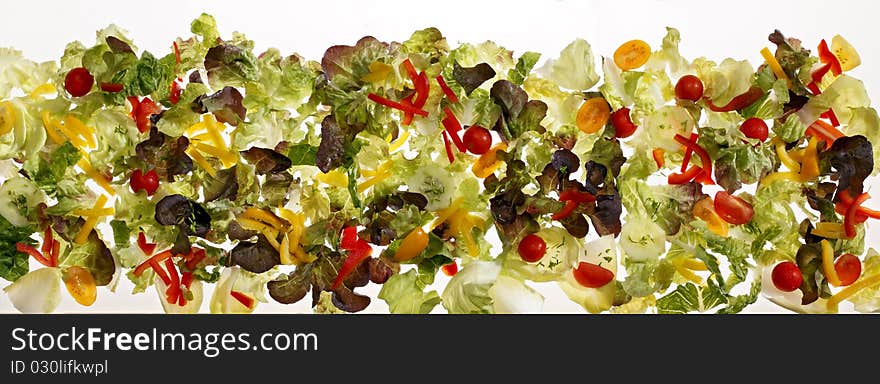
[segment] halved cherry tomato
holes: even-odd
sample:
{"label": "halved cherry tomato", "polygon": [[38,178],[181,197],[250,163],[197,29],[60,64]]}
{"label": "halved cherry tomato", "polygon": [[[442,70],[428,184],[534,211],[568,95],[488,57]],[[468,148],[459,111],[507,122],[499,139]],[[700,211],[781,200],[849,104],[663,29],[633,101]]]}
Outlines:
{"label": "halved cherry tomato", "polygon": [[703,96],[704,90],[704,86],[702,82],[698,77],[691,75],[686,75],[679,79],[675,87],[675,94],[678,99],[694,101],[695,102],[699,100]]}
{"label": "halved cherry tomato", "polygon": [[838,257],[834,264],[834,268],[841,282],[841,286],[847,286],[852,284],[860,277],[862,270],[862,266],[858,257],[848,253]]}
{"label": "halved cherry tomato", "polygon": [[613,113],[611,117],[612,123],[615,129],[615,137],[620,138],[626,138],[631,136],[635,131],[639,127],[632,122],[629,108],[622,108]]}
{"label": "halved cherry tomato", "polygon": [[94,78],[86,68],[78,67],[70,70],[65,77],[64,84],[65,89],[72,97],[80,97],[88,94],[94,84]]}
{"label": "halved cherry tomato", "polygon": [[610,107],[605,99],[601,97],[593,97],[584,102],[579,109],[576,118],[576,123],[579,129],[585,133],[590,134],[596,133],[606,125],[610,117],[611,113]]}
{"label": "halved cherry tomato", "polygon": [[580,262],[577,268],[573,269],[573,274],[577,282],[583,286],[589,288],[600,288],[611,282],[614,278],[613,272],[599,265],[586,262]]}
{"label": "halved cherry tomato", "polygon": [[161,112],[161,107],[147,97],[139,101],[136,101],[136,97],[132,97],[128,100],[132,103],[133,109],[131,114],[137,124],[139,132],[144,133],[150,131],[151,125],[150,117],[154,114]]}
{"label": "halved cherry tomato", "polygon": [[536,262],[542,259],[546,252],[546,243],[540,236],[533,234],[529,234],[521,240],[518,246],[518,252],[523,261],[530,262]]}
{"label": "halved cherry tomato", "polygon": [[801,285],[803,281],[802,273],[796,264],[790,261],[785,261],[776,265],[772,271],[771,277],[773,283],[776,288],[784,292],[791,292],[797,290]]}
{"label": "halved cherry tomato", "polygon": [[133,192],[137,193],[142,190],[146,192],[148,196],[152,196],[158,188],[159,184],[158,174],[155,170],[151,170],[145,173],[143,173],[140,169],[136,169],[132,174],[130,178],[130,186]]}
{"label": "halved cherry tomato", "polygon": [[748,223],[752,218],[754,214],[753,206],[744,200],[725,191],[720,191],[715,195],[714,204],[714,208],[717,214],[728,223],[736,225],[740,225]]}
{"label": "halved cherry tomato", "polygon": [[745,136],[749,138],[756,139],[762,142],[766,141],[769,135],[769,129],[766,123],[762,119],[754,118],[749,118],[741,125],[739,129]]}
{"label": "halved cherry tomato", "polygon": [[417,227],[409,233],[401,242],[394,256],[394,260],[400,262],[411,260],[423,252],[427,246],[429,241],[429,236],[421,227]]}
{"label": "halved cherry tomato", "polygon": [[635,69],[640,67],[646,63],[650,57],[651,53],[651,48],[647,43],[641,40],[631,40],[621,45],[614,53],[614,62],[619,68],[625,71]]}
{"label": "halved cherry tomato", "polygon": [[62,273],[62,279],[68,291],[75,300],[80,304],[84,306],[91,306],[96,300],[97,291],[96,288],[96,283],[92,274],[88,269],[77,266],[72,266],[64,269]]}

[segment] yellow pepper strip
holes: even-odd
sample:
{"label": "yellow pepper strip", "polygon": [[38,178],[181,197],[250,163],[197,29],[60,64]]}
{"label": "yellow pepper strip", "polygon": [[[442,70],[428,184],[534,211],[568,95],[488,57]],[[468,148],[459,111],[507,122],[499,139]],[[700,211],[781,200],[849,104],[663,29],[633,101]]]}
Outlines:
{"label": "yellow pepper strip", "polygon": [[56,144],[61,144],[67,140],[60,135],[59,135],[53,124],[53,122],[50,116],[48,111],[42,111],[41,116],[43,125],[46,131],[49,138]]}
{"label": "yellow pepper strip", "polygon": [[271,229],[268,229],[261,232],[275,250],[280,252],[281,245],[277,240],[278,232]]}
{"label": "yellow pepper strip", "polygon": [[223,123],[218,122],[212,114],[206,114],[202,116],[209,136],[214,144],[216,146],[222,150],[228,152],[228,148],[225,142],[222,137],[221,131],[226,129]]}
{"label": "yellow pepper strip", "polygon": [[698,285],[703,285],[703,280],[698,276],[690,270],[686,268],[680,263],[673,263],[676,272],[684,278]]}
{"label": "yellow pepper strip", "polygon": [[197,133],[203,131],[207,131],[206,125],[205,124],[203,120],[192,125],[188,128],[186,129],[185,134],[187,137],[191,137],[195,135]]}
{"label": "yellow pepper strip", "polygon": [[799,148],[801,149],[797,149],[790,151],[792,152],[788,152],[788,154],[793,160],[798,162],[799,163],[803,161],[803,159],[805,152],[805,148]]}
{"label": "yellow pepper strip", "polygon": [[799,173],[801,169],[800,164],[790,157],[788,153],[785,149],[785,143],[776,136],[773,140],[775,147],[776,153],[780,160],[790,171],[795,173]]}
{"label": "yellow pepper strip", "polygon": [[224,166],[228,167],[234,165],[238,161],[238,157],[237,152],[233,152],[226,150],[221,149],[203,142],[195,141],[191,143],[194,149],[217,158],[221,160],[224,164]]}
{"label": "yellow pepper strip", "polygon": [[4,135],[12,131],[16,120],[16,113],[13,105],[8,101],[0,103],[0,135]]}
{"label": "yellow pepper strip", "polygon": [[760,52],[771,69],[778,79],[783,79],[790,84],[790,80],[775,57],[766,46]]}
{"label": "yellow pepper strip", "polygon": [[793,172],[776,172],[770,174],[764,178],[759,181],[759,186],[766,186],[774,183],[781,180],[787,180],[795,182],[801,182],[800,174]]}
{"label": "yellow pepper strip", "polygon": [[371,83],[379,83],[385,81],[391,73],[393,69],[391,65],[377,61],[373,61],[369,66],[370,72],[365,75],[361,77],[361,80]]}
{"label": "yellow pepper strip", "polygon": [[59,131],[76,147],[81,149],[86,147],[87,144],[85,140],[80,137],[70,130],[68,126],[65,125],[54,119],[52,122],[53,127]]}
{"label": "yellow pepper strip", "polygon": [[682,266],[690,270],[697,271],[707,271],[708,269],[703,261],[696,259],[690,258],[686,258],[682,260]]}
{"label": "yellow pepper strip", "polygon": [[108,207],[104,208],[98,208],[86,209],[74,210],[73,214],[80,216],[105,216],[114,215],[115,211],[114,207]]}
{"label": "yellow pepper strip", "polygon": [[819,176],[818,153],[818,141],[815,137],[811,137],[805,151],[803,159],[802,168],[799,175],[802,182],[809,181]]}
{"label": "yellow pepper strip", "polygon": [[77,134],[85,140],[90,148],[97,148],[97,144],[94,130],[90,127],[86,126],[82,121],[71,115],[67,115],[64,119],[64,125],[70,128],[73,132]]}
{"label": "yellow pepper strip", "polygon": [[367,170],[365,169],[360,171],[363,177],[373,177],[385,172],[391,169],[392,164],[390,161],[386,161],[374,170]]}
{"label": "yellow pepper strip", "polygon": [[459,209],[448,219],[450,230],[455,237],[463,242],[467,249],[470,256],[475,257],[479,255],[479,248],[473,238],[471,231],[475,226],[474,221],[469,218],[470,215],[463,210]]}
{"label": "yellow pepper strip", "polygon": [[193,149],[193,150],[188,149],[186,152],[189,156],[211,176],[214,177],[216,176],[216,171],[212,165],[197,151]]}
{"label": "yellow pepper strip", "polygon": [[308,254],[303,251],[301,247],[300,248],[296,248],[294,251],[294,255],[296,259],[303,263],[310,263],[316,260],[317,260],[317,256],[311,255],[313,254]]}
{"label": "yellow pepper strip", "polygon": [[440,225],[452,216],[455,212],[459,210],[462,202],[462,198],[458,198],[450,204],[450,206],[437,212],[437,216],[430,226],[431,230],[435,229],[436,227]]}
{"label": "yellow pepper strip", "polygon": [[837,313],[839,303],[856,294],[860,291],[874,286],[880,284],[880,272],[869,277],[863,278],[842,290],[827,300],[826,307],[830,313]]}
{"label": "yellow pepper strip", "polygon": [[359,184],[357,188],[358,192],[363,192],[367,189],[381,182],[392,174],[388,172],[383,172]]}
{"label": "yellow pepper strip", "polygon": [[36,100],[42,96],[57,92],[56,91],[56,87],[49,83],[44,83],[33,90],[28,96],[32,99]]}
{"label": "yellow pepper strip", "polygon": [[843,239],[847,238],[844,227],[841,223],[819,222],[816,226],[816,228],[812,230],[811,234],[818,236],[831,239]]}
{"label": "yellow pepper strip", "polygon": [[273,229],[269,226],[259,221],[252,219],[243,217],[239,217],[236,219],[242,227],[248,230],[262,232]]}
{"label": "yellow pepper strip", "polygon": [[279,254],[280,260],[283,265],[291,265],[295,264],[295,260],[291,258],[290,253],[290,242],[289,235],[285,234],[280,244]]}
{"label": "yellow pepper strip", "polygon": [[507,150],[507,145],[502,142],[494,146],[487,152],[479,157],[473,164],[471,169],[475,176],[482,179],[487,177],[495,172],[504,162],[497,159],[497,152]]}
{"label": "yellow pepper strip", "polygon": [[[94,215],[96,216],[88,216],[84,224],[80,229],[73,241],[77,244],[84,244],[87,240],[89,235],[96,225],[98,220],[100,216]],[[97,199],[93,207],[93,210],[97,210],[104,207],[108,200],[107,196],[101,194]]]}
{"label": "yellow pepper strip", "polygon": [[397,140],[390,144],[389,149],[389,153],[393,153],[404,145],[410,134],[409,130],[404,130]]}
{"label": "yellow pepper strip", "polygon": [[77,162],[77,164],[84,172],[87,175],[92,179],[103,189],[112,196],[116,195],[115,189],[112,186],[107,178],[92,167],[88,160],[84,157]]}
{"label": "yellow pepper strip", "polygon": [[826,240],[822,240],[820,244],[822,249],[822,263],[825,276],[829,283],[834,286],[841,286],[842,283],[837,274],[834,264],[834,252],[830,243]]}
{"label": "yellow pepper strip", "polygon": [[316,175],[316,179],[326,184],[333,186],[344,188],[348,186],[348,176],[337,169],[336,169],[326,173],[321,172]]}
{"label": "yellow pepper strip", "polygon": [[272,214],[264,210],[252,207],[248,207],[239,217],[260,221],[267,224],[276,230],[286,232],[285,228],[289,225],[280,219]]}

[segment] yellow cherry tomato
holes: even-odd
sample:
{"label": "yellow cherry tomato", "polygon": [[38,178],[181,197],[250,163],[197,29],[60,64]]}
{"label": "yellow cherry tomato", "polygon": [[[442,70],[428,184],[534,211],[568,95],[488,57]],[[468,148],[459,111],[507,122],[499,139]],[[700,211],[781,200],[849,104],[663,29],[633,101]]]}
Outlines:
{"label": "yellow cherry tomato", "polygon": [[0,135],[4,135],[12,131],[16,118],[15,110],[11,102],[7,101],[0,103]]}
{"label": "yellow cherry tomato", "polygon": [[694,216],[702,220],[708,224],[708,229],[717,235],[724,237],[728,236],[729,225],[716,212],[714,208],[714,203],[712,199],[707,197],[697,202],[693,209]]}
{"label": "yellow cherry tomato", "polygon": [[427,246],[429,239],[429,235],[420,227],[418,227],[413,230],[403,239],[394,256],[394,260],[400,262],[411,260],[420,254]]}
{"label": "yellow cherry tomato", "polygon": [[62,274],[62,278],[68,291],[75,300],[80,304],[84,306],[91,306],[96,300],[97,292],[96,287],[96,283],[92,274],[88,269],[77,266],[66,267]]}
{"label": "yellow cherry tomato", "polygon": [[614,53],[614,61],[617,66],[624,71],[631,70],[638,68],[645,64],[651,56],[651,48],[647,43],[641,40],[631,40],[621,45]]}
{"label": "yellow cherry tomato", "polygon": [[603,97],[593,97],[584,102],[579,109],[576,118],[576,123],[579,129],[585,133],[592,134],[597,132],[606,125],[610,117],[611,113],[610,106]]}

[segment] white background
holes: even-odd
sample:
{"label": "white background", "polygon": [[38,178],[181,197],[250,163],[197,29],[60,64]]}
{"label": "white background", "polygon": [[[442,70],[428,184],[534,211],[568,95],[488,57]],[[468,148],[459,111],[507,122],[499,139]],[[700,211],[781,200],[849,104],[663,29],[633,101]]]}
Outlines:
{"label": "white background", "polygon": [[[635,1],[462,1],[454,0],[432,1],[271,1],[249,0],[223,1],[84,1],[5,1],[0,29],[0,46],[11,46],[23,51],[25,56],[37,61],[58,60],[67,42],[78,39],[91,46],[97,30],[112,22],[128,30],[138,47],[159,54],[167,53],[174,38],[190,35],[189,22],[204,11],[216,17],[222,36],[227,37],[234,31],[242,32],[255,41],[257,53],[269,47],[277,47],[284,53],[296,52],[309,59],[319,60],[327,47],[336,44],[352,44],[367,33],[385,41],[403,41],[415,30],[431,26],[438,27],[453,46],[460,42],[477,42],[492,40],[518,54],[527,50],[543,53],[542,59],[554,56],[574,38],[586,38],[597,55],[610,55],[620,43],[639,37],[656,48],[665,34],[665,26],[679,28],[682,37],[681,52],[688,59],[703,56],[716,61],[729,57],[749,60],[754,66],[761,63],[760,48],[771,45],[766,38],[776,27],[788,36],[800,37],[806,47],[814,49],[820,40],[840,33],[858,49],[864,65],[850,73],[865,82],[872,99],[876,99],[880,90],[880,52],[875,41],[880,34],[877,5],[872,1],[693,1],[671,0]],[[97,303],[91,308],[80,307],[66,294],[57,312],[162,312],[154,291],[134,296],[128,293],[130,285],[124,280],[115,294],[101,287]],[[554,286],[540,285],[539,290],[546,295],[545,310],[549,312],[584,312],[580,307],[572,303]],[[261,304],[256,312],[307,312],[309,299],[295,305]],[[375,300],[365,312],[387,313],[387,305],[375,298],[379,288],[372,284],[364,290]],[[781,312],[774,305],[762,300],[746,311],[756,313]],[[868,244],[875,245],[880,226],[869,223]],[[0,312],[15,312],[5,294],[0,294]],[[206,312],[209,295],[207,291],[201,312]]]}

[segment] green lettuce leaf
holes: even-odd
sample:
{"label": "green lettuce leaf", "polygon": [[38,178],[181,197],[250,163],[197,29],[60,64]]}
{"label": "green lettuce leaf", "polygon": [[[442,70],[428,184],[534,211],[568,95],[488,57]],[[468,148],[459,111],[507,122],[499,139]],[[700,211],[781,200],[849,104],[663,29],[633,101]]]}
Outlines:
{"label": "green lettuce leaf", "polygon": [[29,237],[34,233],[34,228],[27,226],[14,226],[0,214],[0,277],[13,282],[28,273],[29,269],[29,255],[16,251],[16,244],[20,242],[32,245],[37,243]]}
{"label": "green lettuce leaf", "polygon": [[678,286],[676,290],[664,296],[657,300],[657,308],[659,314],[685,314],[693,312],[705,312],[713,308],[726,303],[728,301],[725,295],[715,285],[703,286],[697,286],[692,283]]}
{"label": "green lettuce leaf", "polygon": [[404,273],[395,275],[383,284],[377,297],[388,302],[390,312],[396,314],[426,314],[431,312],[435,306],[441,302],[439,294],[434,290],[424,292],[424,286],[419,280],[417,270],[412,269]]}
{"label": "green lettuce leaf", "polygon": [[595,70],[594,58],[590,44],[582,39],[576,39],[562,50],[558,59],[549,59],[539,71],[542,76],[554,82],[564,88],[577,91],[584,91],[588,90],[598,83],[599,77]]}

